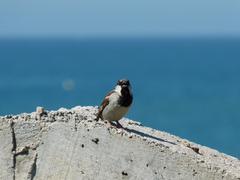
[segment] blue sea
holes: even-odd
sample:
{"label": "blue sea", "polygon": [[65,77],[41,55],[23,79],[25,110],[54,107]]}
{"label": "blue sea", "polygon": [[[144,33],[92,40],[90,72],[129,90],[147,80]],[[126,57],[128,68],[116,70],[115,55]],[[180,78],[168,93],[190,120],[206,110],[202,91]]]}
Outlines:
{"label": "blue sea", "polygon": [[134,103],[127,117],[141,122],[147,126],[171,133],[190,140],[216,149],[220,151],[240,158],[240,39],[214,38],[137,38],[133,39],[125,38],[70,39],[65,38],[59,39],[0,39],[0,115],[12,114],[35,111],[36,106],[42,106],[49,110],[55,110],[61,107],[69,108],[79,105],[99,105],[105,94],[115,86],[116,81],[121,78],[127,78],[131,81],[134,94]]}

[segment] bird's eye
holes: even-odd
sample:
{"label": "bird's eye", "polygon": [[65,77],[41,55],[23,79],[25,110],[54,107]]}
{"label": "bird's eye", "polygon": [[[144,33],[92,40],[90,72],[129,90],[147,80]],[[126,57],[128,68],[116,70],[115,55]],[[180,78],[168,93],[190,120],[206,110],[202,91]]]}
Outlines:
{"label": "bird's eye", "polygon": [[121,85],[122,84],[121,80],[118,80],[117,85]]}

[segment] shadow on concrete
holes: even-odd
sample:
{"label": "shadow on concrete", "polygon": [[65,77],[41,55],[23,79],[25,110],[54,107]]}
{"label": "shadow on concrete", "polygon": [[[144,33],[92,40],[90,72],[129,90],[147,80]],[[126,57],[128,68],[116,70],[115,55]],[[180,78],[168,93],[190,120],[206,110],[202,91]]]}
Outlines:
{"label": "shadow on concrete", "polygon": [[151,135],[144,133],[143,132],[132,129],[127,128],[123,127],[122,128],[128,132],[133,133],[142,137],[145,137],[153,139],[159,141],[168,143],[174,145],[178,145],[176,143],[165,140]]}

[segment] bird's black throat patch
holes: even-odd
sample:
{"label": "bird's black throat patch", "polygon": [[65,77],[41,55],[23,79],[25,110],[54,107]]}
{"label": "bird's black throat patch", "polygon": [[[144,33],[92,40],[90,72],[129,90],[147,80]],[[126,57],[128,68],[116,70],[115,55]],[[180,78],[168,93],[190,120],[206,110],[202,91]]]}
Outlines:
{"label": "bird's black throat patch", "polygon": [[130,92],[128,87],[124,88],[122,88],[121,91],[121,95],[119,99],[119,104],[122,106],[127,107],[131,105],[133,100],[133,97],[131,93]]}

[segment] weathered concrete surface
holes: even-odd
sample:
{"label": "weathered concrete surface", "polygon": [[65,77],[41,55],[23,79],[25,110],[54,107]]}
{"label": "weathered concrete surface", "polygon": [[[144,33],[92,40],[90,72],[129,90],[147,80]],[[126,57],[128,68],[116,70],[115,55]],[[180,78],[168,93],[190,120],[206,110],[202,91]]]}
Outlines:
{"label": "weathered concrete surface", "polygon": [[240,180],[240,161],[233,157],[218,152],[214,150],[188,141],[164,132],[141,126],[140,123],[126,119],[120,120],[125,129],[117,129],[109,126],[101,121],[98,122],[94,121],[96,110],[94,107],[76,107],[70,110],[62,109],[55,111],[45,112],[38,108],[38,111],[30,114],[23,114],[15,116],[8,116],[0,117],[0,179],[6,180],[13,179],[19,180],[24,179],[33,179],[42,180],[51,179],[62,180],[87,179],[91,180],[96,179],[102,180],[111,179],[123,179],[156,180],[161,179],[190,180],[194,179],[198,180],[217,179],[233,179]]}
{"label": "weathered concrete surface", "polygon": [[0,179],[13,179],[13,157],[12,153],[13,147],[12,138],[11,125],[12,124],[5,121],[0,120]]}

